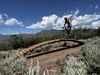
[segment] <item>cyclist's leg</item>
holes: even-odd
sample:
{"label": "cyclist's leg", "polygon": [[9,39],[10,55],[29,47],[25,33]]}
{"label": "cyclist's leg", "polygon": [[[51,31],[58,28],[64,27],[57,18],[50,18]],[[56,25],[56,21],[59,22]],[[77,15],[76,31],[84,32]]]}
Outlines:
{"label": "cyclist's leg", "polygon": [[67,31],[68,37],[69,40],[71,37],[71,27],[69,26]]}

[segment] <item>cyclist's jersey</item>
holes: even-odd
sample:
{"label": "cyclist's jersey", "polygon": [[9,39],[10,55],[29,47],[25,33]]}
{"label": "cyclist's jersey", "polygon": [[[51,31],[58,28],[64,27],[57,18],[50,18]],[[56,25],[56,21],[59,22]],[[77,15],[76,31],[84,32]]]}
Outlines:
{"label": "cyclist's jersey", "polygon": [[67,28],[71,28],[71,24],[68,20],[66,23],[65,21],[65,27]]}

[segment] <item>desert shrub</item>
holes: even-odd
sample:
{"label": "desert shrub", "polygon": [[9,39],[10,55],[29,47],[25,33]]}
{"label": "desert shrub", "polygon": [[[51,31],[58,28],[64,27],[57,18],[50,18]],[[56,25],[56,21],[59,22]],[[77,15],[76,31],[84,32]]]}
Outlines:
{"label": "desert shrub", "polygon": [[91,40],[89,39],[87,43],[86,41],[86,43],[81,49],[81,55],[83,56],[84,60],[85,64],[86,63],[88,67],[88,73],[92,74],[95,73],[99,75],[100,75],[100,39],[99,38],[95,38]]}
{"label": "desert shrub", "polygon": [[64,70],[63,74],[60,75],[87,75],[87,68],[84,62],[77,58],[78,57],[71,56],[67,56],[67,60],[66,58],[64,67],[63,71]]}
{"label": "desert shrub", "polygon": [[[25,59],[21,58],[23,59],[18,59],[12,62],[8,60],[7,63],[4,64],[0,66],[0,74],[3,75],[28,75],[28,69],[26,64]],[[8,63],[8,61],[9,61],[9,62]]]}

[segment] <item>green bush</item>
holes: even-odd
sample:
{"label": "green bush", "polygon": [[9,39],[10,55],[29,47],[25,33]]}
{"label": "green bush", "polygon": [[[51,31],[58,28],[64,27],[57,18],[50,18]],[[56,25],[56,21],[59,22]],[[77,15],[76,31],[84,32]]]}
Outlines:
{"label": "green bush", "polygon": [[11,41],[13,48],[16,49],[24,46],[24,42],[22,37],[18,37],[17,35],[13,35],[11,36],[10,36],[12,40]]}

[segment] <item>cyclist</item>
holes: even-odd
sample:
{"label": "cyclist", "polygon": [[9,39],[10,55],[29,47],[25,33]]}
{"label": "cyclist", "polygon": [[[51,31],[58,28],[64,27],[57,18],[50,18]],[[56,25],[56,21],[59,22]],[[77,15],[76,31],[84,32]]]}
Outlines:
{"label": "cyclist", "polygon": [[[67,34],[67,39],[71,38],[70,37],[71,29],[72,27],[71,22],[71,18],[69,18],[65,17],[64,20],[64,28],[68,35]],[[68,46],[66,40],[64,43],[64,46]],[[66,37],[65,36],[65,38],[66,38]]]}
{"label": "cyclist", "polygon": [[65,17],[64,20],[65,21],[64,24],[64,28],[67,32],[68,36],[71,32],[71,28],[72,28],[71,22],[71,18],[69,18]]}

